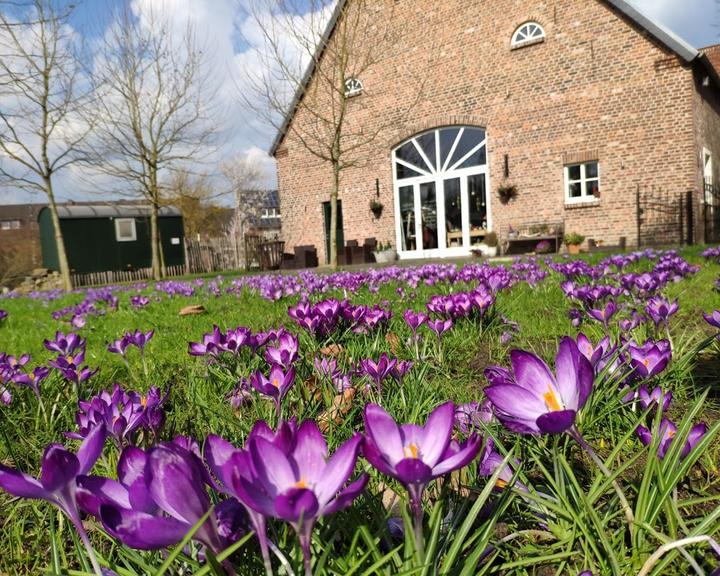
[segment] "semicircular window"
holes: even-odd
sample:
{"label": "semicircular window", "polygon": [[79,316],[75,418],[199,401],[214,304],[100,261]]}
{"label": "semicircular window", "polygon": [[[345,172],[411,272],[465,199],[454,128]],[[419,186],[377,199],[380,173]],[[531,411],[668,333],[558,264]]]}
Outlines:
{"label": "semicircular window", "polygon": [[447,127],[426,132],[412,138],[397,148],[394,153],[395,175],[398,180],[403,180],[411,178],[427,178],[453,171],[483,166],[487,164],[486,134],[484,129],[472,127]]}
{"label": "semicircular window", "polygon": [[541,25],[536,22],[526,22],[517,28],[512,37],[511,44],[512,47],[519,47],[540,42],[545,38],[545,32]]}

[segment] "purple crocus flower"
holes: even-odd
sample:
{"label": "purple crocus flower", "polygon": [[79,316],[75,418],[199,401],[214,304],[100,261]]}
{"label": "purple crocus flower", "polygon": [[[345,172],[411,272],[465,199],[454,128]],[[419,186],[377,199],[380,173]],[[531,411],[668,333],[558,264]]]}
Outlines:
{"label": "purple crocus flower", "polygon": [[360,361],[360,370],[371,379],[375,385],[376,388],[379,394],[382,389],[382,382],[389,376],[396,367],[398,360],[395,358],[391,358],[384,352],[380,357],[377,362],[371,359],[364,359]]}
{"label": "purple crocus flower", "polygon": [[[504,459],[494,448],[494,442],[492,438],[488,437],[483,450],[478,467],[478,475],[485,477],[489,477],[493,475],[499,467],[503,465]],[[500,489],[506,488],[512,481],[515,475],[515,468],[519,467],[520,462],[516,460],[513,462],[514,467],[508,463],[502,469],[496,481],[496,487]],[[516,482],[517,487],[524,492],[529,492],[528,488],[520,482]]]}
{"label": "purple crocus flower", "polygon": [[453,327],[453,320],[450,318],[446,319],[428,320],[427,325],[430,330],[435,333],[439,340],[442,336],[442,335]]}
{"label": "purple crocus flower", "polygon": [[677,299],[671,302],[659,296],[656,296],[649,299],[647,304],[645,310],[648,315],[652,319],[656,326],[663,325],[667,325],[669,318],[677,312],[679,308],[678,300]]}
{"label": "purple crocus flower", "polygon": [[276,410],[279,422],[281,415],[281,407],[282,401],[289,390],[295,383],[295,369],[291,367],[287,371],[283,371],[282,367],[277,365],[273,365],[267,378],[259,369],[251,378],[250,381],[253,387],[260,393],[273,399],[276,405]]}
{"label": "purple crocus flower", "polygon": [[412,361],[404,360],[398,360],[390,372],[391,377],[399,383],[397,384],[402,384],[404,378],[410,371],[413,368],[414,364]]}
{"label": "purple crocus flower", "polygon": [[128,333],[127,336],[130,343],[139,349],[142,354],[146,346],[153,337],[154,335],[154,329],[147,332],[143,332],[140,330],[136,330],[132,333]]}
{"label": "purple crocus flower", "polygon": [[656,342],[648,340],[641,346],[629,344],[628,349],[630,356],[630,365],[638,376],[643,379],[649,379],[661,373],[667,366],[672,356],[669,340],[660,340]]}
{"label": "purple crocus flower", "polygon": [[577,339],[577,345],[579,350],[588,360],[593,367],[596,367],[598,363],[602,358],[606,357],[611,350],[610,338],[606,336],[595,346],[589,338],[582,333],[579,333]]}
{"label": "purple crocus flower", "polygon": [[704,313],[703,316],[706,322],[711,326],[719,330],[720,330],[720,310],[715,310],[710,314]]}
{"label": "purple crocus flower", "polygon": [[[664,458],[677,433],[677,426],[670,420],[663,418],[660,424],[659,432],[660,440],[658,447],[658,455],[660,459]],[[697,444],[707,432],[708,428],[705,423],[700,423],[691,428],[686,441],[680,453],[680,458],[684,459]],[[636,432],[640,440],[644,445],[649,446],[653,440],[653,432],[643,426],[638,426]]]}
{"label": "purple crocus flower", "polygon": [[150,302],[149,298],[142,296],[132,296],[130,299],[130,303],[134,308],[139,309],[147,306]]}
{"label": "purple crocus flower", "polygon": [[458,405],[456,408],[454,416],[456,429],[462,434],[467,435],[473,430],[480,428],[482,423],[490,423],[493,419],[492,405],[489,400],[485,399],[482,403],[474,402]]}
{"label": "purple crocus flower", "polygon": [[673,395],[671,390],[664,394],[661,387],[656,387],[650,392],[648,388],[644,385],[640,387],[638,394],[638,398],[643,409],[648,409],[652,404],[660,405],[663,412],[667,411],[672,400]]}
{"label": "purple crocus flower", "polygon": [[233,391],[228,394],[227,397],[233,409],[237,410],[244,404],[252,400],[252,394],[250,390],[250,384],[247,378],[242,378]]}
{"label": "purple crocus flower", "polygon": [[427,314],[420,312],[415,312],[409,309],[403,313],[403,318],[410,328],[412,332],[414,338],[416,338],[418,328],[426,322],[427,322],[428,318]]}
{"label": "purple crocus flower", "polygon": [[74,454],[59,444],[49,444],[45,450],[42,459],[40,479],[36,479],[24,473],[0,464],[0,487],[11,495],[24,498],[45,500],[58,507],[69,519],[77,531],[86,548],[96,574],[102,576],[102,572],[91,546],[80,517],[76,496],[78,477],[89,473],[102,452],[106,434],[104,426],[97,426],[80,445],[78,452]]}
{"label": "purple crocus flower", "polygon": [[86,341],[73,332],[67,335],[59,331],[55,333],[55,340],[44,340],[43,344],[46,349],[57,353],[64,356],[73,356],[77,349],[85,350]]}
{"label": "purple crocus flower", "polygon": [[607,328],[609,322],[614,315],[617,311],[617,306],[613,300],[609,300],[604,307],[600,308],[593,308],[588,310],[588,316],[600,322]]}
{"label": "purple crocus flower", "polygon": [[589,361],[579,350],[577,344],[568,336],[561,341],[556,358],[556,375],[552,374],[546,363],[530,352],[518,350],[511,351],[512,378],[505,379],[495,376],[492,384],[485,388],[485,393],[494,406],[496,416],[509,429],[522,434],[558,434],[570,430],[574,424],[577,413],[585,404],[592,389],[594,378],[594,371]]}
{"label": "purple crocus flower", "polygon": [[0,403],[5,405],[9,405],[12,401],[12,392],[6,387],[4,385],[0,385]]}
{"label": "purple crocus flower", "polygon": [[[205,487],[208,477],[205,467],[198,456],[174,443],[164,443],[147,452],[143,459],[135,448],[129,473],[119,473],[126,491],[117,489],[117,485],[106,483],[99,490],[90,482],[83,482],[83,488],[94,492],[99,501],[97,508],[98,515],[108,533],[132,548],[147,550],[163,548],[178,543],[200,520],[212,506]],[[219,536],[215,512],[192,536],[217,554],[225,548],[227,543]],[[92,500],[88,497],[89,507],[92,508]]]}
{"label": "purple crocus flower", "polygon": [[0,325],[2,325],[3,321],[8,317],[8,313],[6,310],[0,309]]}
{"label": "purple crocus flower", "polygon": [[126,352],[131,343],[129,339],[127,334],[122,337],[109,344],[107,347],[108,351],[114,354],[117,354],[124,358],[125,358]]}
{"label": "purple crocus flower", "polygon": [[333,358],[322,357],[322,358],[315,357],[313,362],[316,371],[321,377],[326,378],[331,378],[338,373],[338,369],[337,360]]}
{"label": "purple crocus flower", "polygon": [[409,424],[398,425],[384,409],[376,404],[366,404],[364,416],[366,434],[362,448],[364,457],[381,473],[399,480],[408,490],[411,508],[414,514],[416,541],[420,546],[422,541],[422,496],[427,485],[434,479],[466,466],[478,454],[480,447],[480,438],[474,433],[461,445],[451,439],[454,420],[455,407],[451,401],[436,408],[429,416],[424,426]]}
{"label": "purple crocus flower", "polygon": [[188,353],[193,356],[204,356],[208,355],[216,357],[222,352],[222,334],[218,326],[214,325],[212,333],[204,334],[201,342],[189,342],[188,349]]}
{"label": "purple crocus flower", "polygon": [[268,363],[278,365],[285,369],[289,369],[298,358],[299,342],[297,337],[288,332],[284,332],[276,341],[277,345],[274,347],[267,347],[265,351],[265,357]]}
{"label": "purple crocus flower", "polygon": [[40,393],[39,386],[42,381],[46,379],[50,372],[49,368],[45,366],[40,366],[35,368],[30,372],[17,372],[12,378],[13,383],[31,388],[37,397],[40,398]]}
{"label": "purple crocus flower", "polygon": [[286,449],[260,435],[251,436],[246,444],[251,464],[248,468],[252,476],[238,474],[233,478],[235,491],[242,502],[260,514],[289,522],[297,533],[305,559],[306,573],[310,574],[311,551],[310,547],[312,531],[318,518],[329,515],[349,506],[364,489],[368,480],[368,475],[364,474],[350,484],[346,485],[355,467],[362,437],[357,434],[343,444],[330,457],[326,443],[315,421],[304,421],[298,429],[291,450]]}

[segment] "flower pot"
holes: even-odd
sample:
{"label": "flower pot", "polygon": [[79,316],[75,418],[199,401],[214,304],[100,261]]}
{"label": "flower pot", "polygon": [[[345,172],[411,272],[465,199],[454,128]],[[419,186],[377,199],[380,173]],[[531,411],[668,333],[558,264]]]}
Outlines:
{"label": "flower pot", "polygon": [[375,252],[375,256],[376,262],[381,263],[387,263],[395,261],[397,257],[397,253],[395,249],[386,250]]}
{"label": "flower pot", "polygon": [[381,206],[377,206],[379,207],[375,207],[371,208],[371,211],[375,219],[379,219],[381,216],[383,211],[383,207]]}
{"label": "flower pot", "polygon": [[568,246],[568,250],[569,254],[574,255],[579,255],[580,253],[580,245],[576,244],[569,244]]}
{"label": "flower pot", "polygon": [[497,256],[497,246],[488,246],[487,244],[481,243],[477,247],[482,253],[484,257],[491,258]]}

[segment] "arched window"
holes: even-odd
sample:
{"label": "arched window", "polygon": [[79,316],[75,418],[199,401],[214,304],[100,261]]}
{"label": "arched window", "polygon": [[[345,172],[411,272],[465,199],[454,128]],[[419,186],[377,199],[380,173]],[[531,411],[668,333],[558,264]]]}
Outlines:
{"label": "arched window", "polygon": [[490,227],[490,214],[487,193],[487,137],[484,129],[470,126],[450,126],[418,134],[396,148],[393,153],[393,159],[397,244],[401,256],[437,256],[467,253],[475,246],[481,243]]}
{"label": "arched window", "polygon": [[541,25],[535,22],[527,22],[518,27],[514,33],[511,42],[511,47],[515,48],[544,41],[545,33]]}
{"label": "arched window", "polygon": [[348,98],[359,95],[363,92],[363,84],[358,78],[352,77],[345,80],[344,85],[344,94],[346,98]]}

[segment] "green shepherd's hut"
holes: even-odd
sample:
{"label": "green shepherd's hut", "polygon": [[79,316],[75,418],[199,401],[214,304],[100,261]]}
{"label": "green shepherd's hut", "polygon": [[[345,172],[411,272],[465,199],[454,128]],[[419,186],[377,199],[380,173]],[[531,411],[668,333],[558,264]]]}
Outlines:
{"label": "green shepherd's hut", "polygon": [[[65,204],[57,207],[70,269],[77,274],[100,272],[132,270],[151,267],[150,207],[139,205],[125,205],[119,204],[97,205]],[[159,212],[158,225],[165,267],[184,265],[184,242],[183,221],[181,211],[174,207],[162,207]],[[44,267],[52,271],[59,270],[57,250],[53,225],[49,208],[45,207],[38,213],[38,219]]]}

